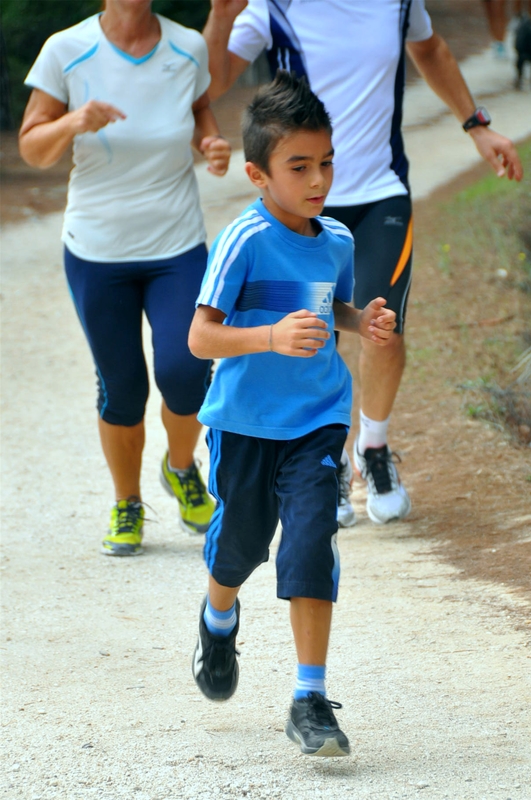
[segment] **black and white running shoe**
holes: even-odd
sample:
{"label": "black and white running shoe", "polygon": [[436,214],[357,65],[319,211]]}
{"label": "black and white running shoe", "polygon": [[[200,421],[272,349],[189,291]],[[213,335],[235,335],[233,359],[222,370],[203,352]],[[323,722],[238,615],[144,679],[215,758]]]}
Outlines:
{"label": "black and white running shoe", "polygon": [[358,473],[367,483],[367,512],[370,519],[377,524],[383,524],[393,520],[402,519],[408,515],[411,509],[411,502],[408,494],[401,482],[393,459],[394,455],[386,444],[379,448],[367,448],[362,455],[358,450],[358,439],[356,439],[354,450],[354,464]]}
{"label": "black and white running shoe", "polygon": [[238,684],[239,668],[236,656],[240,654],[235,645],[239,628],[240,608],[239,599],[236,600],[236,609],[237,621],[234,630],[227,637],[212,635],[206,626],[203,616],[206,605],[206,596],[201,606],[199,626],[199,635],[192,662],[192,670],[195,681],[202,693],[208,698],[215,701],[223,701],[229,699],[235,692]]}
{"label": "black and white running shoe", "polygon": [[333,709],[338,709],[342,707],[340,703],[330,701],[318,692],[311,692],[308,696],[299,700],[293,700],[285,730],[288,737],[299,746],[303,754],[325,757],[342,756],[350,755],[350,748],[348,739],[339,727]]}

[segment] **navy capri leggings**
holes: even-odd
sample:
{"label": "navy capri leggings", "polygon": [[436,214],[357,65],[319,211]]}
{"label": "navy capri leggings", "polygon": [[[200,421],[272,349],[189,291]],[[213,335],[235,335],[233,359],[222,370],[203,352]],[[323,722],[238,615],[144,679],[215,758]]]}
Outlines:
{"label": "navy capri leggings", "polygon": [[142,316],[144,311],[152,329],[155,380],[169,410],[179,416],[197,413],[204,399],[210,378],[211,362],[194,358],[188,347],[188,334],[207,261],[206,246],[202,244],[186,253],[167,259],[121,263],[87,261],[74,256],[66,247],[64,256],[67,281],[95,362],[98,381],[98,410],[101,418],[110,424],[133,426],[142,421],[149,392],[148,374],[142,343]]}

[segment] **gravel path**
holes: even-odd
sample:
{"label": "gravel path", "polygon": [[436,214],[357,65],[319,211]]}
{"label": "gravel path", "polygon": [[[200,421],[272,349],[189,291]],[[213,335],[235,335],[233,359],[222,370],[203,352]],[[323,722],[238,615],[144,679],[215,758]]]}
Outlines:
{"label": "gravel path", "polygon": [[[148,408],[148,439],[144,458],[144,498],[155,509],[146,528],[146,553],[141,559],[104,559],[97,552],[112,500],[110,482],[94,429],[92,363],[61,274],[60,215],[8,227],[3,232],[3,368],[2,495],[3,495],[3,636],[1,645],[4,678],[1,795],[8,800],[165,800],[166,798],[424,798],[436,800],[531,800],[530,630],[510,624],[511,609],[526,610],[523,602],[494,585],[455,580],[455,573],[435,560],[418,535],[422,533],[422,520],[378,528],[361,511],[355,528],[340,533],[342,579],[328,660],[330,696],[345,707],[337,714],[351,740],[353,755],[348,759],[304,759],[282,732],[294,679],[295,660],[286,605],[275,598],[274,561],[260,568],[242,590],[241,682],[236,696],[225,705],[211,704],[198,694],[189,669],[195,642],[198,608],[206,586],[200,539],[184,535],[176,524],[176,509],[158,483],[158,466],[165,446],[155,389]],[[419,88],[406,133],[415,164],[428,151],[443,170],[429,173],[416,167],[412,178],[417,198],[451,175],[441,155],[447,117],[428,127],[417,117],[428,101]],[[510,69],[496,64],[496,76],[501,82],[487,103],[499,129],[518,139],[531,133],[530,96],[508,92]],[[200,173],[210,234],[215,232],[250,200],[247,183],[235,176],[224,185]],[[451,155],[459,172],[476,160],[471,147],[462,136]],[[354,489],[355,506],[363,510],[363,489]],[[491,65],[486,59],[479,71],[482,81]]]}

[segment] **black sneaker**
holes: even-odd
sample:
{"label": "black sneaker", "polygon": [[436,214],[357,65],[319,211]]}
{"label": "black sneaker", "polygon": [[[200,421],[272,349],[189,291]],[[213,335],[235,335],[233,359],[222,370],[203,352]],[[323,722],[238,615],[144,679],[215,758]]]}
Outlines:
{"label": "black sneaker", "polygon": [[239,669],[236,657],[239,653],[235,647],[236,637],[239,629],[240,605],[238,598],[236,602],[236,609],[237,621],[234,630],[227,637],[212,635],[206,626],[203,616],[206,605],[206,597],[201,605],[199,628],[199,635],[192,663],[192,670],[195,681],[202,693],[208,698],[215,701],[221,701],[229,699],[234,693],[237,687],[239,675]]}
{"label": "black sneaker", "polygon": [[341,708],[341,704],[326,699],[321,693],[311,692],[308,696],[299,700],[293,700],[288,721],[285,730],[288,737],[300,746],[302,753],[310,755],[329,757],[334,756],[346,756],[351,752],[348,739],[338,726],[333,710]]}

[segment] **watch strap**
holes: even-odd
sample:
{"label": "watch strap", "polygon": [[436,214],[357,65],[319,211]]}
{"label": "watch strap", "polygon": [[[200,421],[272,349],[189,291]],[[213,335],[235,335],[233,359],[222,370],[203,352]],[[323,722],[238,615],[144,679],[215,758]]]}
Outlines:
{"label": "watch strap", "polygon": [[480,126],[486,126],[490,125],[491,121],[490,116],[484,107],[478,107],[470,117],[464,122],[462,126],[464,131],[466,132],[472,128]]}

